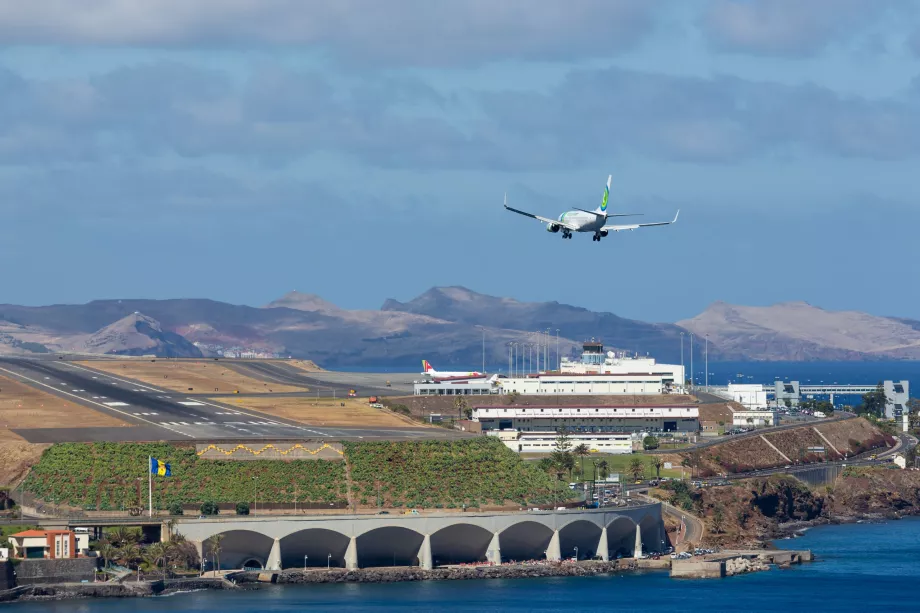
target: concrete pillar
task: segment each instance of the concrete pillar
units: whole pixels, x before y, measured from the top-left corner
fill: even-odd
[[[637,558],[641,557],[642,551],[641,529],[639,525],[637,525],[636,528],[635,542],[634,551],[634,557]]]
[[[346,569],[351,570],[358,569],[358,555],[357,550],[356,537],[351,537],[345,555],[345,561]]]
[[[428,570],[432,570],[433,566],[432,554],[431,551],[430,536],[426,534],[421,545],[417,556],[419,560],[419,565],[421,569]]]
[[[266,570],[276,570],[278,571],[282,570],[281,565],[281,550],[280,539],[274,539],[273,543],[266,565]]]
[[[486,553],[486,557],[488,561],[494,564],[501,564],[500,540],[499,533],[495,531],[489,545]]]
[[[606,526],[602,530],[597,548],[596,549],[596,555],[600,557],[604,561],[609,561],[609,554],[607,533]]]
[[[561,561],[561,553],[559,539],[559,531],[555,530],[546,551],[546,559],[549,561]]]

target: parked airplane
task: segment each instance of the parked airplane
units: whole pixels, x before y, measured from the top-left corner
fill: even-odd
[[[482,378],[486,376],[484,373],[474,371],[470,372],[444,372],[435,370],[427,360],[422,360],[423,368],[423,375],[429,376],[433,379],[466,378]]]
[[[593,211],[575,208],[574,210],[563,213],[555,220],[543,217],[507,206],[507,194],[505,194],[504,207],[508,210],[537,220],[546,224],[547,232],[556,233],[561,230],[563,239],[570,239],[573,232],[593,232],[592,240],[599,241],[610,232],[617,232],[645,227],[668,225],[675,223],[678,218],[679,210],[672,221],[619,225],[606,223],[609,218],[633,216],[637,214],[616,214],[607,212],[609,193],[613,175],[609,175],[601,205]]]

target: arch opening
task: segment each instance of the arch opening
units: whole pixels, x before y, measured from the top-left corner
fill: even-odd
[[[359,567],[376,567],[409,566],[418,565],[418,553],[424,539],[423,535],[404,527],[391,526],[373,529],[356,538],[358,562]]]
[[[666,544],[664,540],[664,534],[661,526],[661,522],[647,514],[639,523],[642,544],[644,553],[661,552],[666,549]]]
[[[458,564],[485,561],[488,548],[493,536],[491,532],[481,527],[470,524],[456,524],[441,529],[431,535],[430,539],[432,558],[434,565]]]
[[[205,540],[202,546],[202,550],[206,559],[205,564],[205,570],[232,569],[239,569],[243,567],[245,562],[252,560],[259,562],[259,566],[264,567],[270,554],[274,539],[254,531],[246,530],[232,530],[220,533],[221,536],[219,544],[210,539]]]
[[[595,556],[602,531],[600,527],[592,522],[584,520],[576,520],[559,530],[560,551],[563,558],[569,558],[577,556],[578,559],[591,559]]]
[[[545,559],[547,548],[555,531],[542,524],[532,521],[523,521],[510,526],[500,533],[499,539],[502,561],[517,561]]]
[[[260,560],[254,558],[250,558],[242,563],[242,568],[253,568],[264,569],[264,562]]]
[[[324,567],[345,567],[345,556],[350,540],[348,536],[332,530],[315,528],[310,528],[293,533],[280,540],[282,568]]]
[[[610,558],[614,559],[618,557],[631,557],[634,555],[636,524],[633,520],[625,516],[621,516],[613,520],[607,527],[608,550]]]

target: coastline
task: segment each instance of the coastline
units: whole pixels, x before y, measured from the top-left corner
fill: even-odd
[[[252,571],[232,573],[225,579],[207,578],[134,582],[129,580],[121,583],[49,584],[22,586],[0,594],[0,604],[18,602],[40,602],[106,598],[128,598],[161,597],[179,593],[202,590],[233,590],[260,589],[271,584],[296,585],[340,583],[391,583],[398,582],[565,577],[586,577],[637,571],[654,566],[631,559],[608,561],[558,562],[528,565],[480,566],[457,566],[425,570],[415,567],[375,568],[353,570],[337,569],[314,569],[306,571],[291,569],[274,573],[263,573]]]

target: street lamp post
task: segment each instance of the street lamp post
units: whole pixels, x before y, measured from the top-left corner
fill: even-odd
[[[305,555],[304,558],[304,571],[306,574],[307,569],[307,565],[308,555]]]
[[[257,515],[256,514],[257,508],[257,496],[258,492],[257,485],[257,477],[253,476],[255,477],[252,477],[254,485],[254,497],[253,516]]]
[[[709,385],[708,380],[709,376],[708,365],[708,333],[705,336],[705,364],[706,370],[705,379],[705,383],[707,391],[709,390]]]
[[[557,370],[561,370],[561,362],[559,344],[559,336],[560,330],[556,328],[556,346]]]
[[[686,372],[684,372],[684,332],[680,332],[680,347],[681,363],[683,383],[684,388],[686,385]]]
[[[695,382],[695,376],[693,364],[693,334],[691,331],[690,335],[690,366],[691,374],[690,378],[691,384],[691,389],[693,389]]]
[[[330,552],[327,556],[327,569],[328,571],[331,567],[331,554]]]
[[[577,563],[578,559],[578,547],[576,546],[574,548],[575,556],[575,560]]]

